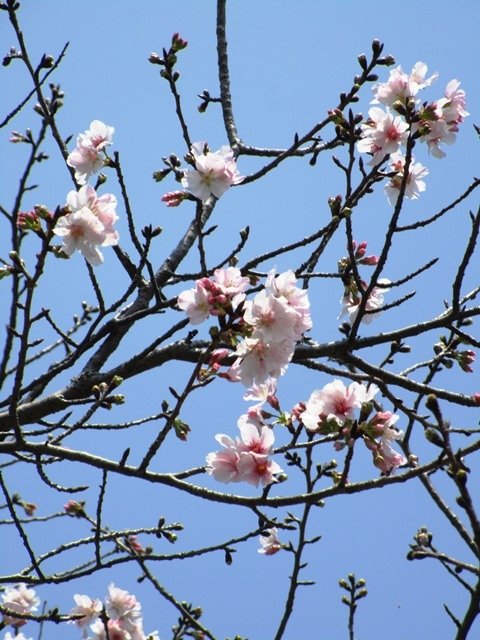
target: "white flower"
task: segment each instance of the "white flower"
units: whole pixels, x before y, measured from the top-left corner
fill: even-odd
[[[75,178],[78,184],[84,185],[89,176],[100,170],[103,166],[105,157],[103,153],[105,147],[111,144],[114,131],[114,128],[107,125],[98,120],[93,120],[89,129],[78,136],[76,149],[70,153],[67,159],[67,164],[75,169]]]
[[[191,145],[191,153],[195,162],[196,170],[186,170],[182,179],[182,185],[187,189],[196,197],[204,201],[212,195],[219,199],[232,185],[242,182],[243,178],[239,173],[237,168],[232,149],[227,146],[222,146],[217,152],[206,151],[206,142],[198,142]]]

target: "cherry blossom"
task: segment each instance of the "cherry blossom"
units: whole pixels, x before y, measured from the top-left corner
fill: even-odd
[[[447,85],[445,91],[445,97],[437,101],[437,110],[441,110],[441,116],[450,126],[457,125],[463,121],[469,114],[466,110],[465,92],[459,88],[460,84],[459,80],[453,79]]]
[[[317,431],[332,421],[340,427],[354,418],[355,412],[363,404],[371,401],[378,391],[378,387],[372,384],[368,388],[361,383],[353,382],[347,388],[341,380],[336,380],[327,384],[320,390],[313,391],[306,404],[304,412],[300,414],[300,419],[308,430]]]
[[[112,227],[118,219],[116,212],[117,200],[113,194],[105,194],[99,197],[94,188],[89,185],[85,185],[78,191],[70,191],[67,195],[67,204],[72,212],[78,211],[84,208],[89,209],[100,221],[103,225],[109,244],[118,244],[119,237],[118,232]]]
[[[225,449],[210,453],[206,457],[206,471],[218,481],[226,483],[244,481],[255,486],[261,484],[265,487],[276,481],[275,475],[282,471],[281,467],[268,457],[272,450],[274,441],[273,430],[267,426],[259,426],[242,416],[238,421],[241,437],[234,440],[225,434],[217,434],[216,439]]]
[[[208,303],[208,293],[202,282],[197,281],[194,289],[190,289],[182,292],[178,297],[177,302],[178,307],[187,313],[189,319],[192,324],[199,324],[205,320],[210,316],[210,307]]]
[[[87,595],[76,594],[73,596],[76,606],[69,612],[74,616],[80,615],[83,617],[78,619],[69,621],[80,627],[85,627],[95,621],[99,616],[102,610],[103,606],[100,600],[97,599],[93,600]],[[86,629],[84,632],[84,636],[86,636]]]
[[[422,62],[417,62],[408,76],[400,66],[390,71],[389,80],[384,83],[378,83],[373,89],[375,97],[371,104],[381,103],[392,108],[395,102],[400,101],[403,105],[408,98],[414,98],[417,94],[419,90],[431,85],[434,80],[438,77],[438,73],[434,73],[430,78],[425,78],[428,68],[426,64]]]
[[[234,354],[237,358],[229,370],[228,375],[230,380],[235,381],[240,381],[246,386],[250,386],[255,383],[260,384],[266,381],[268,377],[278,377],[283,375],[292,356],[294,351],[295,343],[291,340],[286,339],[280,342],[266,342],[260,338],[255,338],[247,338],[239,344]]]
[[[100,170],[104,165],[104,152],[105,147],[111,144],[114,131],[113,127],[109,126],[98,120],[93,120],[89,129],[77,137],[77,145],[74,151],[70,153],[67,159],[67,164],[75,169],[75,178],[78,184],[83,185],[90,176]]]
[[[107,621],[108,637],[106,632],[105,625],[102,620],[98,620],[91,625],[90,628],[93,634],[88,640],[130,640],[128,632],[120,627],[119,620],[110,620]]]
[[[4,636],[4,640],[34,640],[31,638],[26,638],[22,632],[16,632],[14,636],[10,631],[7,631]]]
[[[25,584],[21,583],[15,587],[7,587],[4,591],[2,595],[3,606],[14,613],[27,614],[37,611],[38,607],[40,601],[36,595],[34,589],[28,588]],[[17,618],[13,615],[3,614],[2,621],[4,625],[11,625],[17,627],[23,626],[28,620],[21,618]]]
[[[425,191],[426,187],[425,183],[421,178],[425,177],[430,172],[421,163],[415,162],[413,156],[410,165],[404,193],[405,197],[411,199],[417,199],[421,192]],[[405,158],[399,151],[390,156],[390,160],[391,170],[397,172],[394,176],[390,178],[389,183],[386,185],[385,190],[389,202],[392,206],[396,204],[404,173]]]
[[[269,459],[267,455],[251,452],[241,454],[237,465],[242,479],[248,483],[258,487],[260,483],[264,487],[276,482],[275,475],[282,471],[281,467],[274,461]]]
[[[263,384],[255,384],[247,390],[243,397],[244,400],[252,400],[257,402],[256,407],[262,407],[266,402],[273,408],[278,409],[279,404],[275,394],[277,386],[277,380],[274,378],[268,378]]]
[[[361,321],[367,324],[371,323],[375,317],[378,317],[381,308],[384,303],[384,293],[389,291],[388,284],[390,284],[390,280],[382,278],[377,281],[380,286],[373,287],[366,304],[365,310],[369,312],[364,314]],[[350,290],[344,296],[341,300],[342,305],[342,310],[339,317],[347,315],[350,323],[354,322],[361,302],[361,298],[359,294],[355,293]]]
[[[215,270],[213,278],[202,278],[196,281],[194,288],[183,292],[178,296],[177,303],[178,307],[186,312],[192,324],[198,324],[204,321],[211,315],[223,315],[228,312],[235,310],[245,298],[244,292],[250,282],[248,278],[242,276],[240,270],[233,267]]]
[[[268,294],[266,290],[262,290],[255,297],[253,301],[249,301],[245,302],[244,321],[254,327],[254,336],[261,338],[266,342],[280,342],[285,339],[294,341],[296,338],[296,332],[295,327],[297,323],[298,313],[281,298],[277,298]]]
[[[387,475],[391,474],[395,469],[407,463],[407,459],[401,454],[393,449],[392,442],[403,438],[403,432],[392,427],[399,417],[389,412],[385,412],[382,414],[378,414],[376,418],[376,429],[381,425],[382,431],[381,437],[379,442],[374,442],[365,438],[365,443],[372,452],[374,465],[381,470],[382,474]]]
[[[135,623],[141,616],[141,606],[135,596],[117,587],[112,582],[108,588],[108,595],[105,602],[107,615],[112,619],[119,618]]]
[[[62,216],[58,221],[53,231],[53,233],[63,238],[63,242],[62,249],[66,255],[70,256],[78,250],[92,266],[96,266],[102,263],[104,259],[98,247],[113,244],[117,244],[109,236],[105,227],[94,213],[85,207],[75,212]]]
[[[438,159],[441,159],[447,155],[440,145],[445,144],[450,145],[454,143],[456,139],[455,129],[451,128],[446,121],[442,119],[439,120],[425,122],[423,130],[426,131],[422,134],[420,139],[425,142],[431,155]]]
[[[383,159],[385,155],[393,153],[397,151],[401,144],[405,144],[408,137],[408,133],[409,125],[399,116],[393,116],[389,111],[385,111],[378,107],[373,107],[368,111],[369,119],[366,123],[361,125],[362,133],[362,137],[357,143],[357,148],[359,152],[369,153],[374,154],[369,164],[374,165],[379,164]]]
[[[282,549],[283,547],[278,537],[278,531],[276,527],[272,527],[259,536],[259,540],[261,547],[257,552],[266,555],[273,555]]]
[[[293,271],[289,270],[278,275],[273,269],[268,275],[265,286],[266,291],[274,295],[277,299],[282,300],[297,313],[295,327],[295,340],[299,340],[305,332],[313,327],[310,315],[310,304],[307,291],[296,286],[297,280]]]
[[[214,152],[209,151],[205,142],[197,142],[191,145],[191,151],[195,164],[195,170],[186,170],[182,179],[182,185],[187,189],[196,197],[204,201],[212,195],[219,199],[232,185],[240,184],[244,177],[239,174],[232,149],[227,146],[222,146],[218,151]]]

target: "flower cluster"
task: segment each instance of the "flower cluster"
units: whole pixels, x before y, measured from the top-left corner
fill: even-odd
[[[135,596],[117,587],[113,583],[108,586],[108,595],[103,606],[101,600],[93,599],[86,595],[75,594],[74,598],[76,605],[70,613],[77,619],[71,621],[82,629],[83,637],[92,640],[143,640],[156,638],[156,631],[146,636],[143,630],[143,622],[141,614],[141,606]],[[106,616],[106,622],[99,617],[103,610]],[[87,627],[89,627],[91,634],[89,635]]]
[[[212,315],[221,317],[221,326],[225,326],[224,316],[230,316],[230,329],[236,331],[238,336],[243,337],[233,354],[236,358],[229,370],[221,375],[231,381],[240,381],[247,386],[257,383],[263,383],[270,377],[276,378],[283,374],[293,354],[295,344],[312,325],[307,291],[296,287],[296,279],[292,270],[277,276],[274,270],[269,273],[265,286],[252,300],[247,301],[245,292],[250,280],[242,276],[240,270],[233,267],[225,269],[216,269],[213,278],[203,278],[195,282],[195,288],[182,292],[178,297],[178,306],[185,311],[193,324],[200,323]],[[217,371],[220,360],[229,352],[224,350],[213,352],[212,366]],[[235,326],[234,320],[239,321]]]
[[[195,288],[183,292],[178,296],[177,305],[186,312],[192,324],[198,324],[204,321],[211,315],[218,316],[233,313],[245,298],[244,292],[250,284],[249,278],[242,276],[240,270],[233,267],[215,270],[213,278],[202,278],[196,281]]]
[[[206,142],[197,142],[192,144],[190,152],[196,169],[186,170],[182,179],[182,185],[203,202],[212,195],[219,199],[232,185],[239,184],[243,179],[237,168],[232,149],[227,146],[223,146],[216,152],[210,151]]]
[[[25,618],[18,618],[13,614],[17,613],[22,615],[27,615],[38,610],[39,600],[33,589],[29,588],[24,584],[20,584],[15,587],[7,587],[2,595],[2,605],[12,613],[3,613],[2,618],[2,626],[11,625],[16,628],[20,627],[26,624],[28,620]]]
[[[257,294],[253,300],[244,302],[244,321],[250,329],[250,335],[239,344],[234,354],[237,358],[227,373],[228,379],[241,382],[248,387],[255,383],[260,384],[266,381],[268,377],[277,378],[284,373],[293,354],[296,342],[301,339],[303,333],[311,329],[310,304],[307,291],[297,287],[294,272],[290,270],[278,275],[273,270],[269,273],[264,289]]]
[[[112,139],[114,131],[113,127],[109,126],[98,120],[93,120],[89,129],[77,137],[77,145],[74,151],[69,154],[67,160],[67,164],[71,167],[75,169],[75,179],[79,185],[84,185],[89,177],[101,169],[104,165],[105,155],[104,151],[106,146],[112,144]]]
[[[337,451],[346,446],[353,446],[355,439],[362,438],[368,449],[372,451],[373,461],[383,474],[388,474],[398,467],[407,462],[405,457],[393,449],[392,444],[393,440],[401,440],[404,434],[393,427],[399,417],[389,412],[377,412],[371,417],[373,400],[379,388],[372,384],[367,388],[364,384],[353,382],[347,388],[341,380],[336,380],[313,392],[305,405],[303,412],[299,413],[299,418],[307,430],[312,433],[331,434],[338,434],[339,438],[335,444]]]
[[[385,109],[375,106],[368,111],[369,119],[361,125],[361,137],[357,144],[358,152],[372,154],[369,164],[374,165],[382,163],[387,155],[391,155],[391,169],[395,174],[385,189],[391,205],[396,202],[404,173],[405,158],[400,152],[400,148],[405,145],[410,134],[427,144],[429,152],[436,158],[443,158],[445,154],[441,145],[454,143],[460,123],[470,114],[466,111],[465,92],[459,88],[460,82],[454,78],[447,85],[443,97],[431,103],[422,103],[418,97],[419,91],[431,85],[438,75],[437,73],[427,78],[427,64],[417,61],[409,75],[399,67],[392,70],[387,82],[377,84],[374,88],[374,98],[371,103],[384,105]],[[425,183],[420,179],[429,173],[420,163],[415,163],[413,157],[406,182],[405,197],[412,199],[418,198],[420,192],[425,191]]]
[[[114,195],[108,194],[98,197],[94,188],[89,185],[85,185],[77,192],[72,190],[67,196],[67,205],[69,213],[60,217],[53,231],[58,236],[63,238],[62,251],[70,257],[77,249],[91,265],[95,266],[102,263],[104,259],[98,247],[118,245],[118,232],[114,230],[113,226],[118,219],[115,208],[117,203]]]
[[[275,396],[275,381],[270,380],[263,385],[256,386],[246,394],[245,399],[256,398],[259,402],[242,415],[237,422],[241,435],[234,440],[225,434],[217,434],[216,439],[224,448],[219,451],[209,453],[206,458],[206,471],[218,481],[226,483],[244,481],[255,486],[261,485],[265,487],[277,481],[275,475],[282,472],[279,465],[269,458],[273,448],[274,436],[272,428],[264,422],[264,413],[262,408],[266,401],[273,406],[278,405]]]

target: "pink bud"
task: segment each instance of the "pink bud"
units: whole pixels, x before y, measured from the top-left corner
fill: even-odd
[[[472,399],[473,399],[476,405],[480,406],[480,393],[478,392],[477,392],[472,395]]]
[[[369,256],[363,257],[359,262],[362,264],[372,266],[378,264],[379,258],[378,256],[371,255]]]
[[[168,192],[161,197],[161,200],[166,203],[168,207],[175,207],[181,205],[182,201],[188,198],[188,191],[174,191],[172,192]]]

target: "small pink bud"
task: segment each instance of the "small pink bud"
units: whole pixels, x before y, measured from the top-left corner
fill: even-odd
[[[478,392],[477,392],[472,395],[472,399],[473,399],[476,405],[480,406],[480,393]]]
[[[64,505],[64,509],[67,514],[78,518],[82,518],[87,517],[84,510],[85,502],[83,501],[78,502],[74,500],[70,500]]]
[[[187,199],[189,195],[187,191],[174,191],[172,192],[168,192],[161,197],[161,200],[166,203],[168,207],[175,207],[180,205],[183,201],[183,200]]]

